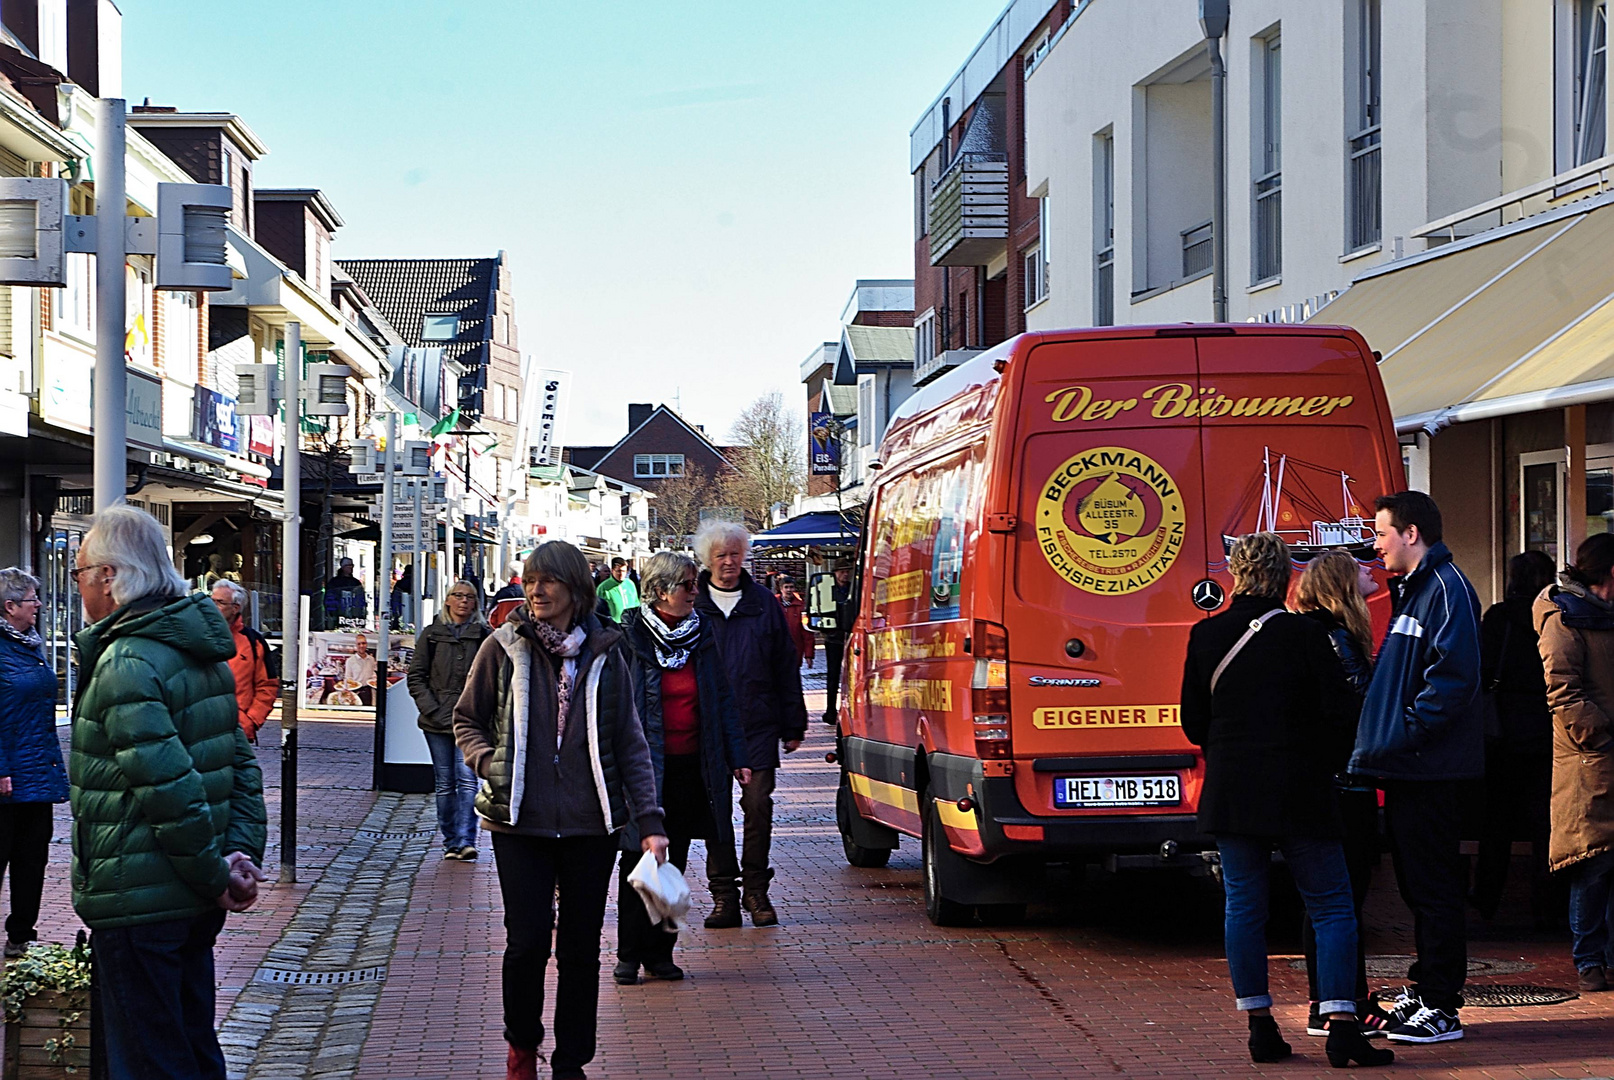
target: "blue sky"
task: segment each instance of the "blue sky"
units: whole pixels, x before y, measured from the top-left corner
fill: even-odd
[[[744,404],[773,388],[800,402],[799,363],[818,342],[833,337],[854,279],[912,275],[912,216],[906,133],[1001,11],[1000,0],[821,0],[792,4],[711,0],[596,2],[283,0],[273,5],[202,5],[193,0],[124,0],[125,96],[186,109],[238,112],[271,148],[255,172],[257,185],[322,187],[348,223],[336,240],[336,257],[507,255],[513,268],[522,349],[543,364],[575,372],[569,443],[613,442],[624,431],[628,401],[680,401],[685,415],[721,437]]]

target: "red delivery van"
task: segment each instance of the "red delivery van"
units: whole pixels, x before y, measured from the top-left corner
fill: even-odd
[[[854,628],[848,638],[837,754],[841,767],[836,813],[847,859],[855,866],[883,866],[902,834],[921,840],[926,914],[936,923],[1016,916],[1043,864],[1101,862],[1113,868],[1206,867],[1195,817],[1204,764],[1177,719],[1181,672],[1190,627],[1224,606],[1232,587],[1226,556],[1233,537],[1257,530],[1275,530],[1289,540],[1298,566],[1317,552],[1339,546],[1372,563],[1372,500],[1405,487],[1400,450],[1374,357],[1355,331],[1331,327],[1190,324],[1027,333],[972,359],[914,394],[890,421],[868,507],[857,567]]]

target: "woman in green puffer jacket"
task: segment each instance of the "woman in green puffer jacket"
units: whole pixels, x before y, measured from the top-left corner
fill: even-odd
[[[81,682],[75,699],[69,770],[74,818],[72,891],[75,910],[94,933],[93,955],[107,1051],[138,1075],[191,1076],[202,1061],[225,1068],[214,1030],[213,946],[227,911],[245,910],[255,900],[267,830],[261,772],[239,723],[229,658],[234,654],[233,635],[206,594],[191,594],[169,561],[161,525],[145,512],[117,505],[100,513],[78,552],[76,576],[88,626],[76,636]]]

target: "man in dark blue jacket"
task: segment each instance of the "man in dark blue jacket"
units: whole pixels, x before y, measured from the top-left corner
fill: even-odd
[[[1390,1040],[1419,1043],[1461,1040],[1464,1032],[1458,1016],[1467,963],[1465,912],[1467,865],[1460,851],[1459,781],[1483,776],[1483,724],[1478,696],[1480,679],[1479,606],[1477,595],[1443,543],[1440,510],[1425,492],[1405,491],[1376,499],[1376,550],[1392,578],[1393,615],[1363,707],[1349,772],[1378,779],[1385,793],[1385,817],[1397,879],[1404,900],[1414,915],[1417,958],[1409,974],[1410,986],[1394,1009]]]

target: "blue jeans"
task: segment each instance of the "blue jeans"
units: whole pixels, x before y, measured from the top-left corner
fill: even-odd
[[[438,825],[444,839],[445,850],[476,846],[477,822],[473,804],[478,787],[476,779],[465,763],[451,733],[423,731],[432,760]]]
[[[92,950],[93,975],[99,996],[99,1031],[105,1050],[111,1080],[226,1080],[226,1065],[214,1028],[215,998],[214,942],[224,923],[225,911],[218,909],[191,918],[94,931]]]
[[[1303,899],[1316,934],[1319,1004],[1322,1014],[1355,1013],[1355,965],[1358,934],[1349,876],[1340,840],[1218,836],[1226,898],[1225,915],[1225,949],[1239,1010],[1267,1009],[1273,1004],[1268,988],[1266,933],[1272,848],[1281,850]]]
[[[1614,921],[1614,851],[1607,851],[1591,858],[1574,864],[1569,868],[1570,886],[1569,922],[1573,938],[1573,959],[1578,972],[1595,967],[1614,968],[1614,950],[1611,946],[1610,928]]]

